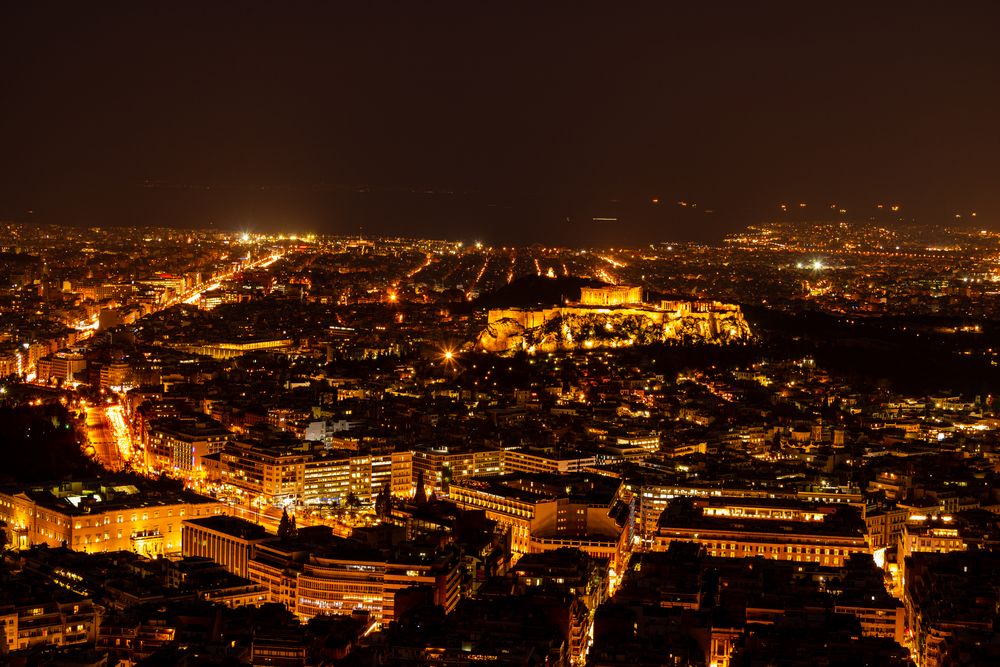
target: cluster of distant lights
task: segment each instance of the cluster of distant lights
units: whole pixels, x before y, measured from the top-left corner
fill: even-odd
[[[820,271],[826,268],[821,259],[815,259],[810,262],[796,262],[796,269],[811,269],[815,271]]]
[[[778,208],[783,212],[787,212],[793,208],[804,209],[808,207],[808,203],[802,202],[798,203],[797,207],[783,202],[778,204]],[[903,206],[897,203],[891,204],[877,203],[874,208],[881,209],[887,209],[893,212],[899,212]],[[848,210],[835,203],[831,203],[828,208],[842,214],[846,214]],[[971,215],[975,218],[975,212]]]
[[[315,242],[317,238],[315,234],[307,234],[303,235],[295,234],[286,235],[286,234],[269,235],[244,231],[239,233],[237,240],[244,244],[248,243],[266,241],[273,241],[277,240],[281,241],[288,240],[294,241]]]
[[[879,210],[887,210],[896,213],[901,211],[903,205],[896,203],[889,204],[883,203],[876,203],[875,208]],[[795,208],[802,210],[807,208],[808,204],[804,202],[800,202],[796,206],[786,203],[779,203],[778,208],[783,212],[787,212]],[[837,212],[842,215],[848,214],[848,210],[835,203],[831,203],[828,208]],[[970,211],[967,215],[971,218],[977,218],[977,211]],[[960,219],[963,217],[963,213],[955,213],[953,218]]]
[[[243,244],[280,240],[302,241],[311,243],[316,242],[318,238],[316,234],[267,234],[242,231],[234,239]],[[462,241],[448,242],[452,250],[438,249],[432,252],[437,255],[448,254],[456,254],[466,248],[466,243]],[[495,247],[485,244],[481,239],[469,244],[469,248],[479,250],[494,251]],[[537,248],[543,254],[553,254],[566,252],[567,248],[554,246]],[[626,264],[602,254],[597,257],[615,266],[626,266]],[[601,253],[614,252],[629,252],[626,248],[612,248],[600,248]],[[580,256],[596,252],[585,249],[577,249],[571,253]],[[498,249],[505,252],[517,250],[517,246],[503,246]],[[665,248],[671,251],[675,248],[671,245]],[[683,202],[678,202],[683,205],[689,205]],[[411,239],[416,241],[421,239]]]

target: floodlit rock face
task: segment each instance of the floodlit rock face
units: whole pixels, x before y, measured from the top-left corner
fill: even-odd
[[[523,348],[525,329],[521,323],[511,318],[503,318],[488,324],[486,328],[479,334],[477,341],[477,347],[486,351],[493,352],[513,351]]]
[[[478,337],[477,348],[492,353],[509,353],[520,350],[531,352],[632,346],[674,341],[681,343],[709,342],[723,344],[750,340],[752,333],[738,305],[715,302],[682,302],[672,301],[656,306],[649,305],[605,308],[581,305],[540,309],[509,309],[490,311],[488,324]]]

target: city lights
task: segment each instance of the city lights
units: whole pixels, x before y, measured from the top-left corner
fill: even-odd
[[[481,665],[568,667],[810,665],[933,667],[1000,664],[1000,237],[995,138],[998,7],[985,3],[727,4],[532,5],[531,11],[479,3],[266,3],[133,3],[123,12],[10,3],[3,11],[5,89],[0,204],[0,664]]]

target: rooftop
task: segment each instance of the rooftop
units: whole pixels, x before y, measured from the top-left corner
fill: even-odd
[[[92,513],[186,504],[207,504],[220,502],[215,499],[185,490],[155,489],[144,485],[142,489],[130,483],[116,484],[108,481],[94,480],[95,481],[54,483],[28,486],[20,485],[10,485],[0,488],[0,492],[13,496],[22,495],[41,506],[65,515],[78,516]]]

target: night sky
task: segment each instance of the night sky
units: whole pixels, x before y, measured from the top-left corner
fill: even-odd
[[[906,220],[943,225],[959,214],[981,226],[1000,227],[1000,47],[996,40],[1000,11],[997,2],[685,2],[630,3],[380,2],[200,2],[183,3],[5,3],[0,11],[0,216],[8,220],[97,225],[144,224],[235,229],[384,233],[486,240],[495,243],[635,243],[668,239],[712,239],[745,225],[786,215],[867,220],[877,202],[900,203]],[[792,203],[794,214],[781,214],[780,202]]]

